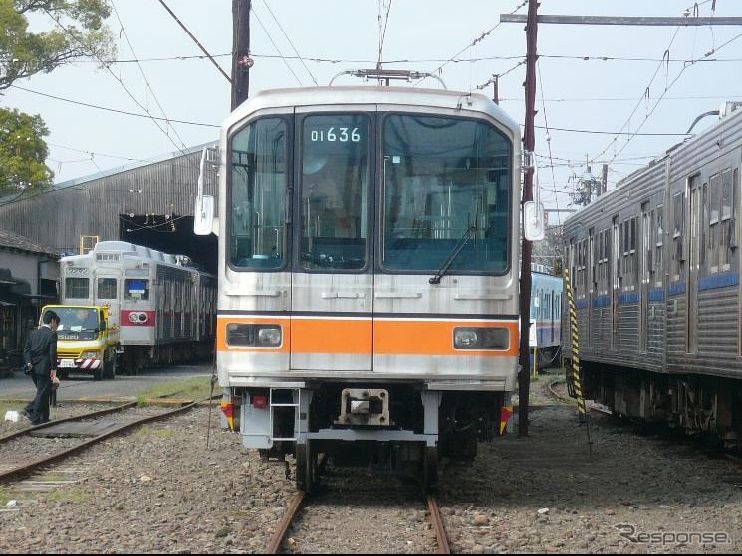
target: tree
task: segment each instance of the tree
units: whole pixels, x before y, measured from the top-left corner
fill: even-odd
[[[40,116],[31,116],[16,110],[0,109],[0,196],[15,192],[19,192],[46,187],[52,184],[53,172],[44,164],[48,153],[47,146],[43,138],[50,133]]]
[[[26,78],[41,72],[48,73],[60,65],[82,59],[93,58],[102,60],[112,57],[116,50],[110,30],[102,23],[111,13],[107,0],[0,0],[0,91],[9,87],[18,79]],[[54,29],[48,31],[30,32],[28,17],[34,14],[43,15],[53,20]]]

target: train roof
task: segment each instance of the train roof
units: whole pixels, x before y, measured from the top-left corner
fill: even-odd
[[[480,93],[408,87],[356,86],[325,86],[321,87],[290,88],[265,90],[255,94],[234,110],[224,123],[223,132],[252,113],[264,109],[298,107],[320,105],[363,105],[375,104],[389,106],[425,106],[460,110],[464,113],[469,112],[486,113],[504,125],[516,138],[520,136],[520,129],[517,123],[503,110],[488,97]]]
[[[625,191],[627,187],[663,166],[666,161],[677,156],[682,156],[697,144],[717,136],[726,129],[735,125],[742,125],[742,107],[737,107],[721,117],[718,122],[701,132],[671,146],[646,165],[636,170],[618,182],[615,189],[593,199],[590,204],[579,208],[576,213],[566,219],[565,226],[572,224],[576,218],[584,217],[595,210],[608,199]]]
[[[174,255],[161,252],[157,250],[123,241],[100,241],[95,246],[92,251],[84,255],[77,255],[62,257],[60,261],[62,263],[69,261],[100,260],[106,260],[105,255],[109,255],[113,254],[118,255],[123,259],[145,261],[150,261],[167,265],[185,268],[204,273],[192,264],[189,257],[182,255]]]

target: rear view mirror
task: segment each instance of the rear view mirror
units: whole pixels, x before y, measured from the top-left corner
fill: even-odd
[[[523,204],[523,230],[526,241],[540,241],[544,239],[545,235],[545,226],[544,209],[542,204],[533,201],[529,201]]]
[[[194,233],[197,235],[207,235],[212,234],[214,217],[214,197],[211,195],[204,195],[203,190],[206,168],[207,159],[209,155],[209,148],[204,148],[202,152],[197,187],[197,194],[195,202],[194,215]]]
[[[197,196],[194,211],[194,233],[197,235],[208,235],[212,233],[212,229],[214,217],[214,197],[210,195],[204,195],[198,198]]]

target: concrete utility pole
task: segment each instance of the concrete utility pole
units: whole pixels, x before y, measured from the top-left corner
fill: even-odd
[[[233,47],[232,80],[231,109],[233,110],[248,98],[249,88],[249,70],[254,63],[250,55],[250,20],[251,0],[232,0],[233,24]]]
[[[525,239],[525,233],[522,242],[522,252],[520,306],[521,320],[520,347],[519,398],[519,436],[523,437],[528,436],[529,420],[530,372],[530,303],[532,284],[531,267],[532,243]],[[524,141],[524,152],[533,153],[535,146],[535,113],[537,44],[537,12],[539,4],[536,0],[529,0],[529,4],[526,29],[527,46],[526,65],[525,98],[526,104]],[[533,200],[533,174],[536,169],[532,167],[525,172],[522,204]],[[531,155],[530,164],[535,166],[535,159]]]

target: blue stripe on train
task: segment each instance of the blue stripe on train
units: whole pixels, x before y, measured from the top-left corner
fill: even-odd
[[[654,302],[663,301],[664,299],[664,291],[661,289],[653,289],[648,292],[648,298],[650,302]]]
[[[723,273],[709,276],[699,279],[698,287],[699,291],[703,291],[728,287],[739,285],[739,275],[736,273]]]
[[[685,293],[685,280],[681,280],[670,283],[668,290],[668,296],[678,295]]]
[[[605,308],[611,306],[611,296],[607,295],[600,295],[594,299],[593,304],[593,308]]]

